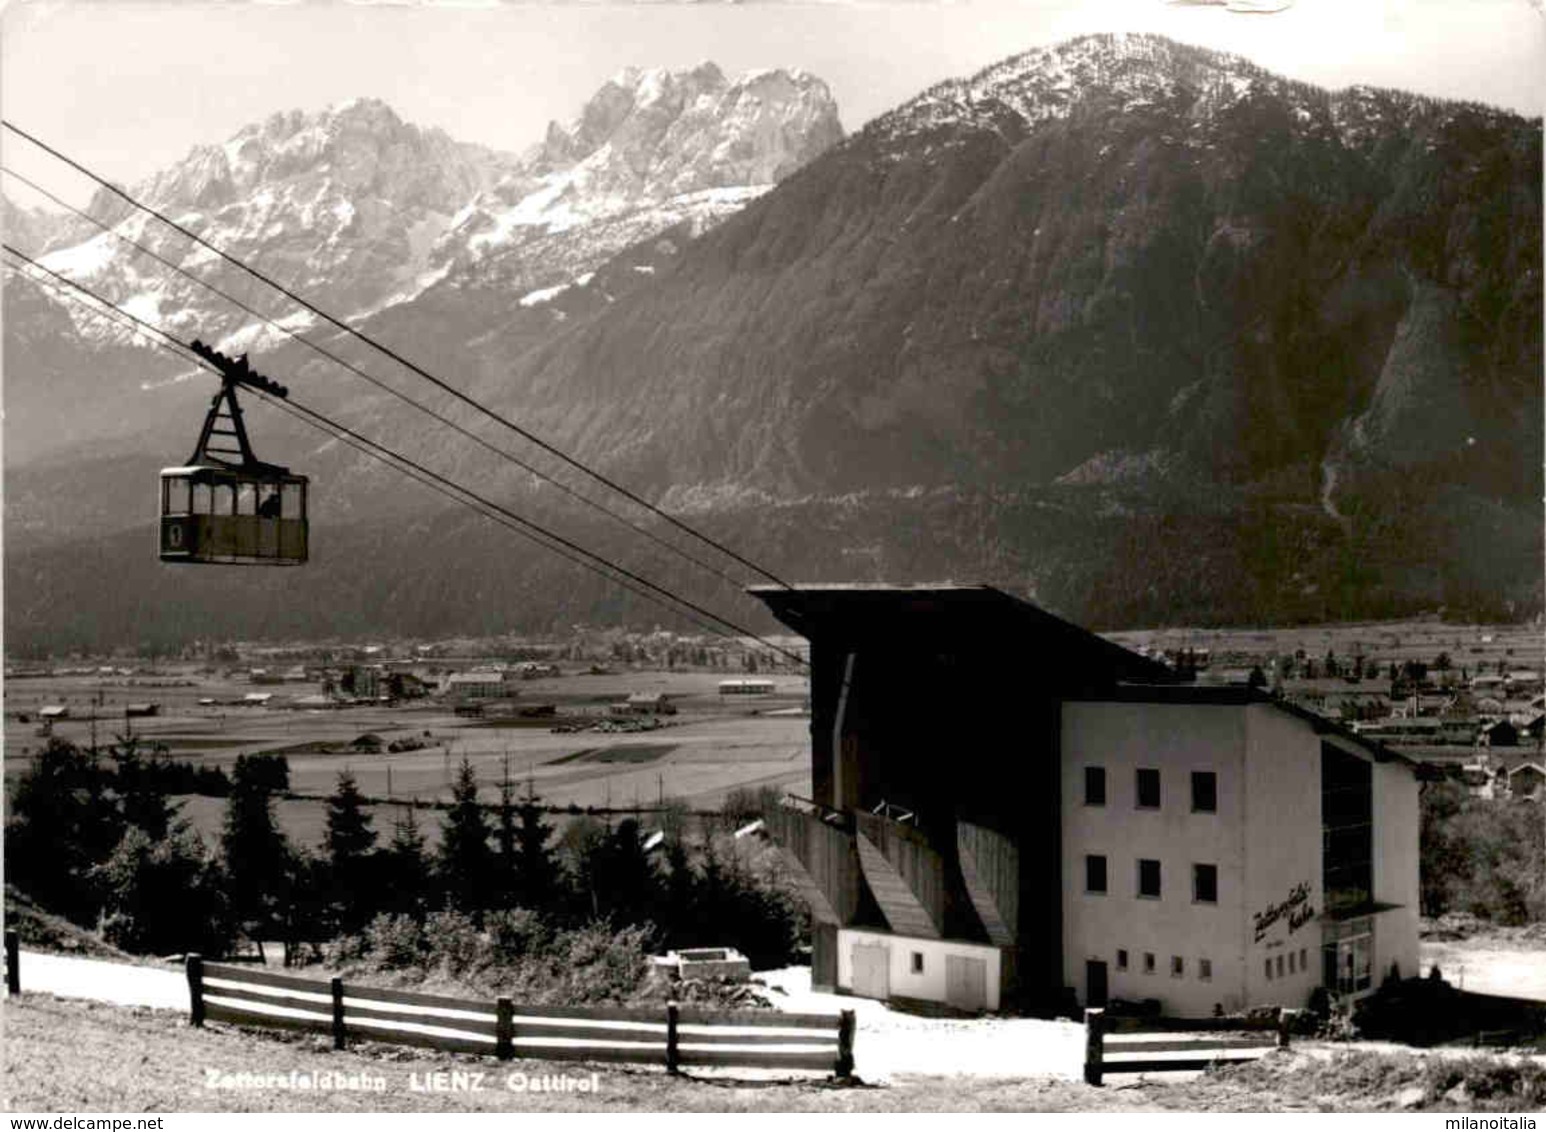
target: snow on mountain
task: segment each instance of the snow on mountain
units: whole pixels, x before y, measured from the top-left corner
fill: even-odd
[[[760,71],[729,81],[712,62],[684,71],[627,69],[603,86],[568,127],[552,123],[545,138],[521,158],[454,141],[442,131],[408,124],[380,100],[356,99],[316,112],[289,111],[250,125],[222,143],[196,147],[185,159],[133,188],[133,196],[331,312],[354,320],[407,301],[445,280],[511,281],[539,275],[549,287],[593,268],[621,248],[689,218],[699,228],[718,221],[841,137],[835,105],[824,82],[800,71]],[[44,259],[46,265],[102,292],[124,308],[181,336],[215,340],[228,349],[253,349],[278,339],[277,331],[79,218],[72,220]],[[90,211],[125,236],[294,329],[308,324],[295,308],[216,255],[103,191]],[[110,338],[114,328],[73,314],[83,335]],[[508,260],[532,255],[539,259],[516,270]]]
[[[1334,92],[1276,75],[1242,57],[1220,52],[1203,52],[1155,34],[1111,33],[1086,36],[1012,56],[967,78],[945,80],[870,124],[865,133],[898,143],[936,129],[976,124],[1019,138],[1043,123],[1110,111],[1126,113],[1186,104],[1185,116],[1196,131],[1182,142],[1197,150],[1209,146],[1208,130],[1222,112],[1255,99],[1279,99],[1293,104],[1296,121],[1352,147],[1393,124],[1380,115],[1402,114],[1423,99],[1360,85]]]
[[[210,242],[328,308],[350,314],[406,289],[435,267],[430,258],[436,240],[469,197],[496,181],[513,159],[453,141],[441,131],[407,124],[379,100],[356,100],[313,113],[285,112],[248,126],[222,144],[196,147],[185,159],[133,188],[132,195]],[[253,317],[84,220],[73,219],[70,231],[42,261],[49,267],[101,291],[119,305],[183,337],[198,336],[245,348],[275,332],[246,327]],[[89,211],[125,236],[272,318],[294,315],[294,308],[221,258],[103,190]],[[112,332],[89,320],[78,323],[83,334],[102,335]]]
[[[551,122],[543,142],[529,150],[519,166],[460,211],[440,243],[466,266],[516,253],[525,258],[554,236],[577,232],[573,246],[589,248],[556,269],[571,274],[591,269],[625,245],[693,217],[707,227],[750,201],[842,138],[836,105],[825,82],[798,69],[752,71],[731,82],[714,63],[707,62],[687,71],[625,69],[602,86],[568,127]]]

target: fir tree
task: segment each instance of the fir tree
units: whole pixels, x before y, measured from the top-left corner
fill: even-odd
[[[509,765],[506,759],[500,787],[500,798],[495,835],[497,851],[497,891],[500,905],[505,906],[520,903],[519,871],[520,872],[516,809],[513,786],[509,776]]]
[[[275,822],[267,766],[237,759],[227,802],[222,837],[222,851],[232,910],[242,927],[258,939],[275,930],[281,922],[280,912],[287,900],[292,859],[287,840]]]
[[[140,755],[138,740],[131,738],[121,738],[109,752],[115,766],[114,777],[124,823],[142,829],[154,843],[167,836],[178,809],[168,798],[160,783],[156,779],[156,769]]]
[[[478,780],[469,759],[464,757],[452,789],[453,803],[444,822],[439,862],[440,881],[452,906],[476,916],[488,905],[489,890],[494,874],[494,860],[489,843],[490,833],[482,806],[478,801]]]
[[[330,895],[329,902],[340,928],[346,931],[355,930],[370,917],[375,903],[371,855],[378,838],[354,776],[346,770],[339,774],[335,792],[328,798],[326,844]]]
[[[422,832],[418,826],[415,807],[409,806],[394,823],[392,840],[384,851],[383,885],[387,903],[397,912],[421,918],[426,908],[430,889],[431,867]]]
[[[544,821],[540,798],[534,792],[529,780],[526,795],[517,811],[519,822],[517,830],[517,900],[524,907],[535,909],[548,909],[556,903],[560,894],[560,871],[554,848],[549,844],[555,831]]]
[[[11,796],[5,836],[6,879],[28,893],[42,905],[79,923],[94,924],[100,904],[91,869],[110,855],[125,829],[110,782],[96,755],[54,738],[34,759],[17,780]]]
[[[639,824],[633,817],[623,820],[593,851],[588,873],[596,895],[600,914],[621,925],[641,923],[657,915],[656,894],[659,879],[653,862],[646,851]]]

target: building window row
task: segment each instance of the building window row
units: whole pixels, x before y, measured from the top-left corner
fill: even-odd
[[[1199,981],[1211,981],[1213,973],[1211,959],[1204,957],[1196,960],[1196,974]],[[1186,962],[1185,957],[1173,954],[1170,958],[1170,973],[1172,977],[1183,978],[1186,974]],[[1157,956],[1151,952],[1141,952],[1142,973],[1149,975],[1155,974],[1157,967]],[[1120,971],[1127,971],[1130,967],[1130,956],[1127,949],[1118,949],[1116,953],[1116,968]]]
[[[1266,957],[1264,961],[1264,976],[1269,980],[1308,971],[1308,948],[1300,948],[1297,953],[1292,951]]]
[[[1192,868],[1192,899],[1194,903],[1215,904],[1218,900],[1218,867],[1211,863],[1193,863]],[[1136,896],[1147,899],[1163,899],[1163,873],[1161,860],[1140,858],[1137,862]],[[1091,894],[1108,894],[1108,861],[1105,855],[1088,853],[1085,857],[1085,891]]]
[[[1134,795],[1136,809],[1162,809],[1163,794],[1161,772],[1159,768],[1137,768],[1135,772]],[[1217,774],[1212,771],[1194,771],[1190,773],[1191,793],[1191,810],[1195,813],[1217,813]],[[1085,766],[1084,771],[1084,800],[1086,806],[1103,807],[1107,805],[1107,770],[1101,766]]]

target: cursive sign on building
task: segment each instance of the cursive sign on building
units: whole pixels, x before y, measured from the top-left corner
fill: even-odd
[[[1289,935],[1315,917],[1315,910],[1311,902],[1311,885],[1307,882],[1301,882],[1293,887],[1286,899],[1253,914],[1254,942],[1260,943],[1272,926],[1282,920],[1287,919]]]

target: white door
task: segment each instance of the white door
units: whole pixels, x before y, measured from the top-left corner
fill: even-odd
[[[855,942],[852,953],[853,978],[852,992],[857,996],[884,1000],[889,997],[889,974],[890,950],[888,945],[877,942],[873,943]]]

